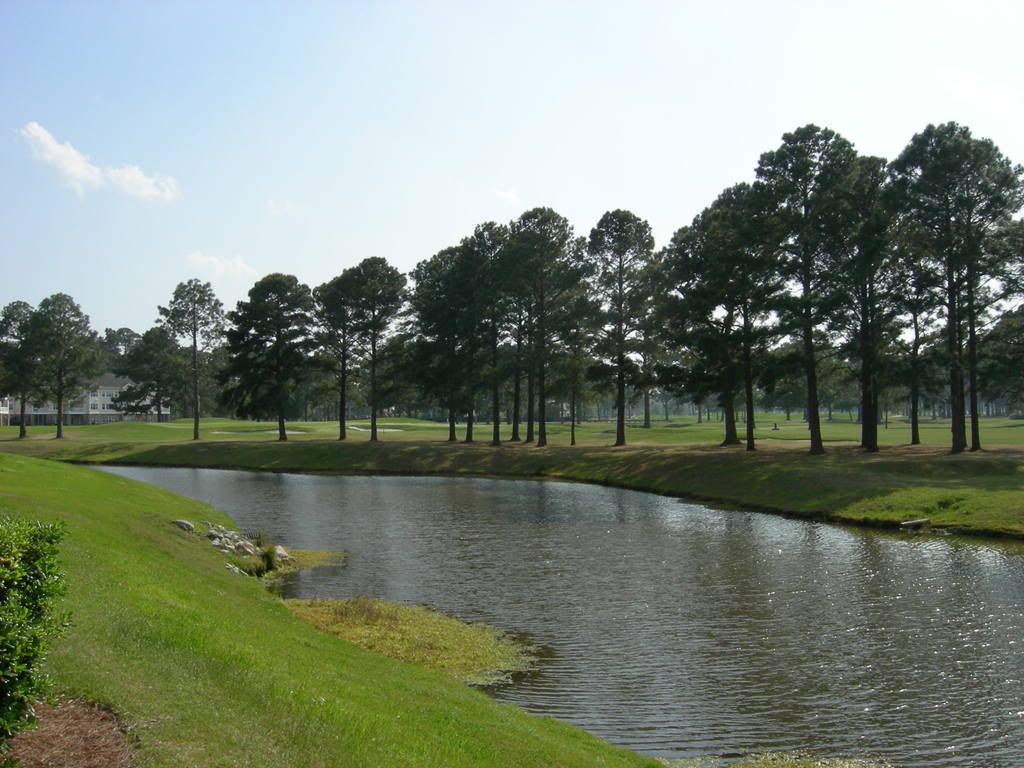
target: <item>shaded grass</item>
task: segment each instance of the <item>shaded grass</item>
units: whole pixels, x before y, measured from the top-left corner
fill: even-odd
[[[124,422],[64,428],[68,441],[101,443],[186,442],[191,441],[192,423],[189,419],[162,423]],[[723,439],[723,424],[716,421],[697,422],[694,417],[673,417],[667,422],[656,418],[647,430],[637,421],[627,422],[627,440],[632,445],[670,446],[687,445],[717,445]],[[202,438],[211,441],[277,441],[277,422],[257,422],[212,418],[202,420]],[[446,439],[447,423],[404,417],[379,418],[380,439],[386,443]],[[795,416],[788,422],[782,413],[757,413],[755,436],[763,446],[808,444],[807,424]],[[984,418],[979,422],[984,446],[1024,446],[1024,419]],[[861,427],[843,414],[836,414],[834,420],[822,419],[823,440],[829,445],[858,444]],[[338,432],[335,422],[288,422],[289,441],[336,439]],[[614,423],[607,421],[589,421],[577,426],[577,441],[583,446],[608,446],[614,442]],[[920,425],[921,438],[925,446],[943,447],[949,445],[950,421],[923,419]],[[894,417],[887,428],[879,427],[879,443],[884,446],[907,445],[910,440],[909,424],[901,417]],[[548,424],[548,439],[552,445],[569,445],[569,425],[555,421]],[[366,443],[369,439],[369,421],[349,421],[348,441]],[[54,434],[54,427],[29,427],[30,442],[49,442]],[[478,440],[489,441],[491,434],[491,424],[479,421],[475,432]],[[0,442],[16,439],[17,427],[0,427]],[[502,439],[510,437],[511,427],[501,424]],[[465,436],[465,426],[460,424],[457,429],[459,440]],[[742,438],[745,429],[742,423],[738,427]]]
[[[60,693],[97,702],[117,714],[137,741],[137,766],[234,766],[257,764],[279,766],[653,766],[653,761],[611,746],[571,726],[505,706],[435,670],[386,658],[324,633],[300,621],[256,580],[226,572],[223,555],[171,523],[179,518],[231,524],[221,512],[157,488],[85,468],[0,453],[0,514],[67,523],[61,558],[70,584],[65,606],[72,614],[72,629],[54,645],[47,667]]]
[[[484,624],[468,624],[439,612],[420,606],[394,603],[372,598],[352,598],[340,600],[289,600],[285,602],[297,616],[321,630],[392,658],[423,664],[440,670],[460,681],[478,685],[488,685],[510,681],[513,673],[527,672],[534,666],[530,650],[508,636]]]

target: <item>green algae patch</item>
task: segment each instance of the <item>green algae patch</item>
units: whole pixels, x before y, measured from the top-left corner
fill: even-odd
[[[287,605],[298,616],[319,629],[372,651],[403,661],[426,665],[438,669],[455,678],[474,685],[486,685],[509,682],[514,674],[526,672],[533,668],[534,658],[529,647],[500,631],[482,623],[466,623],[440,612],[423,607],[369,598],[354,598],[339,600],[287,600]]]
[[[275,568],[261,577],[268,587],[273,587],[276,582],[283,577],[294,572],[324,567],[343,565],[348,554],[343,551],[296,549],[288,548],[287,552],[289,560],[275,559]]]
[[[278,567],[284,570],[302,570],[343,564],[347,554],[342,551],[297,549],[288,548],[288,553],[293,561]]]

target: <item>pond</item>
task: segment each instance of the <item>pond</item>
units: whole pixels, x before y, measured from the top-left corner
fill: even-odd
[[[291,597],[371,596],[423,604],[527,636],[544,650],[539,672],[492,692],[497,699],[573,723],[617,744],[659,757],[736,756],[752,752],[811,748],[822,754],[869,754],[908,766],[1024,766],[1024,554],[1019,548],[928,536],[896,535],[744,512],[722,511],[649,494],[570,483],[481,479],[314,476],[197,469],[107,468],[118,475],[139,479],[209,503],[226,512],[244,529],[265,529],[274,539],[299,548],[346,550],[347,564],[295,574],[283,587]]]

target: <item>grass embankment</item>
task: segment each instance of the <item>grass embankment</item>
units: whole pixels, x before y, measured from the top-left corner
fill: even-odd
[[[430,439],[369,443],[362,438],[348,442],[306,439],[289,442],[222,440],[156,442],[152,439],[163,432],[163,425],[128,425],[119,431],[113,425],[81,428],[65,440],[0,441],[0,449],[71,461],[311,472],[486,475],[565,479],[606,484],[798,516],[879,525],[927,517],[932,523],[961,533],[1024,537],[1024,450],[1011,448],[952,457],[936,446],[889,447],[871,456],[850,445],[832,445],[825,456],[809,456],[798,443],[766,444],[754,454],[706,445],[631,446],[620,450],[599,445],[534,447],[521,445],[449,444]],[[136,438],[128,441],[113,439],[123,431]]]
[[[137,742],[139,766],[233,766],[257,764],[280,766],[479,766],[602,766],[655,765],[652,761],[611,746],[571,726],[505,706],[435,670],[386,658],[317,630],[298,619],[256,580],[227,572],[223,555],[170,523],[178,518],[229,523],[224,515],[204,505],[146,485],[78,467],[0,454],[0,514],[67,523],[61,556],[70,582],[65,607],[72,612],[73,626],[52,650],[47,666],[59,692],[109,706],[126,723]]]
[[[533,665],[530,650],[503,633],[483,624],[467,624],[444,614],[421,606],[391,603],[374,598],[354,598],[341,600],[289,600],[285,603],[300,618],[321,630],[368,649],[404,661],[424,664],[440,670],[458,680],[476,685],[486,685],[510,681],[512,674],[530,670]]]

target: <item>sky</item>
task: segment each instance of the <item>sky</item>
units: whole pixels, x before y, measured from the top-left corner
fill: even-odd
[[[659,247],[731,184],[752,179],[759,155],[778,146],[784,133],[811,122],[838,130],[862,152],[892,158],[927,124],[954,120],[995,141],[1014,162],[1024,162],[1024,67],[1018,54],[1024,7],[1020,2],[570,2],[156,2],[0,2],[0,304],[69,292],[100,329],[127,326],[141,332],[151,326],[177,283],[195,277],[210,281],[228,309],[265,273],[287,272],[314,287],[369,256],[382,256],[405,272],[487,220],[506,222],[535,206],[552,206],[585,236],[606,210],[628,208],[651,223]]]

